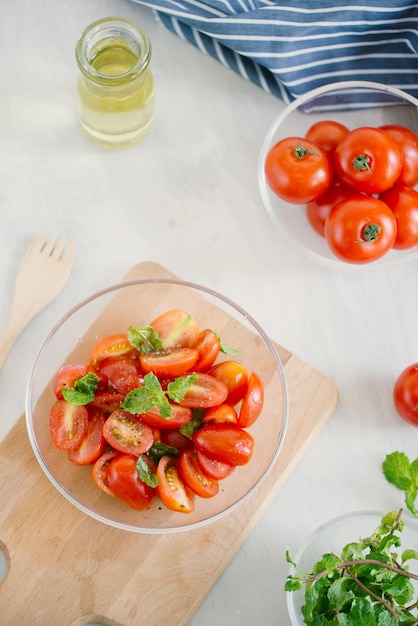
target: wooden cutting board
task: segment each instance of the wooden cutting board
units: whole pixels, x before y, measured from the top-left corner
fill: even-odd
[[[284,348],[276,345],[284,367],[290,400],[289,422],[286,437],[278,460],[262,486],[236,510],[215,522],[196,530],[164,535],[145,535],[118,530],[96,521],[79,511],[58,493],[43,473],[31,449],[23,415],[0,445],[1,482],[0,487],[0,548],[8,560],[8,572],[0,587],[0,625],[5,626],[45,626],[53,623],[62,626],[81,626],[91,621],[98,621],[108,626],[159,626],[169,624],[186,625],[232,558],[261,517],[302,456],[331,416],[337,404],[337,390],[330,380]],[[164,268],[153,263],[141,263],[130,271],[125,279],[173,277]]]

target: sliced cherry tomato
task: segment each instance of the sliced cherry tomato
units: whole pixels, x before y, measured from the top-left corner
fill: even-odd
[[[95,365],[104,359],[111,356],[129,356],[135,354],[135,349],[128,340],[127,334],[122,333],[118,333],[105,337],[97,342],[92,351],[89,360],[92,365]]]
[[[414,189],[405,185],[401,185],[397,183],[394,187],[382,193],[379,197],[394,213],[397,224],[397,234],[395,242],[392,246],[396,249],[408,249],[418,244],[418,192]]]
[[[243,399],[238,418],[238,423],[241,427],[245,428],[250,426],[257,420],[261,413],[264,405],[264,386],[259,376],[254,372],[252,372],[249,377],[248,387],[246,395]]]
[[[107,443],[103,435],[103,428],[105,421],[104,412],[96,407],[87,406],[88,416],[88,420],[87,431],[80,444],[77,448],[72,449],[68,451],[68,458],[71,463],[78,465],[90,465],[96,462],[103,453],[106,447]]]
[[[178,460],[178,474],[181,479],[196,495],[202,498],[210,498],[216,495],[219,491],[219,485],[217,481],[204,474],[196,459],[196,453],[192,450],[185,450],[180,456]]]
[[[347,134],[349,130],[346,126],[336,121],[330,120],[321,120],[321,121],[314,123],[308,130],[305,135],[305,138],[319,145],[328,152],[334,152],[336,147]]]
[[[153,436],[152,429],[137,416],[124,411],[121,409],[117,409],[110,414],[105,423],[103,429],[103,435],[109,445],[121,452],[138,456],[146,452],[153,445]]]
[[[72,404],[64,400],[57,400],[51,408],[50,413],[50,435],[55,447],[61,450],[69,450],[79,446],[87,431],[88,421],[88,412],[85,406],[80,406]]]
[[[269,151],[265,162],[265,168],[266,180],[273,191],[281,198],[289,203],[304,204],[312,201],[321,196],[329,187],[333,179],[333,168],[331,159],[327,151],[314,142],[298,137],[288,137],[277,142]]]
[[[400,146],[390,134],[378,128],[368,127],[361,127],[350,131],[338,145],[334,153],[334,161],[335,173],[343,183],[359,192],[370,194],[380,193],[391,187],[397,180],[401,172],[403,164],[403,156]]]
[[[414,426],[418,427],[418,363],[414,363],[403,370],[396,380],[393,391],[393,398],[396,410],[402,419]]]
[[[212,422],[219,423],[237,423],[238,419],[236,410],[232,406],[228,404],[224,403],[224,404],[210,408],[205,412],[203,419],[203,423],[208,423]]]
[[[380,200],[371,196],[358,195],[341,202],[332,209],[325,223],[325,236],[331,250],[336,256],[345,261],[356,264],[366,263],[379,259],[391,249],[396,239],[397,228],[395,216],[388,206]]]
[[[196,348],[198,352],[198,359],[194,367],[194,371],[199,372],[206,372],[214,363],[220,351],[220,338],[210,329],[205,329],[199,333]]]
[[[94,464],[92,468],[92,477],[94,482],[99,489],[109,495],[114,496],[113,492],[109,487],[107,483],[106,476],[107,468],[111,460],[120,454],[120,453],[114,450],[110,450],[102,454]]]
[[[121,403],[124,399],[124,395],[120,393],[114,392],[104,391],[96,392],[94,399],[90,404],[94,406],[103,410],[106,415],[110,414],[110,413],[119,408]]]
[[[379,127],[392,136],[400,145],[403,155],[403,166],[399,177],[396,182],[398,184],[402,184],[414,187],[418,182],[418,136],[412,131],[404,126],[396,125],[386,125]]]
[[[168,349],[180,347],[190,348],[194,348],[197,342],[199,330],[196,322],[187,312],[181,309],[174,309],[164,313],[155,319],[150,324],[158,334],[164,349]]]
[[[325,237],[325,222],[332,208],[341,201],[350,197],[356,193],[354,190],[350,189],[337,179],[335,179],[329,188],[321,197],[314,201],[307,204],[306,211],[308,221],[314,230],[323,237]]]
[[[54,380],[54,392],[57,399],[62,400],[63,398],[62,389],[73,389],[75,382],[87,374],[88,370],[88,366],[80,363],[70,363],[72,364],[67,364],[60,368]]]
[[[156,489],[143,482],[140,478],[136,467],[137,457],[133,455],[125,454],[120,454],[110,461],[106,471],[106,483],[114,496],[118,498],[128,506],[137,510],[146,510],[150,508],[156,496]]]
[[[252,456],[254,444],[254,439],[248,432],[238,426],[233,424],[213,423],[204,426],[193,434],[193,440],[197,449],[210,458],[233,465],[244,465],[248,463]]]
[[[145,373],[153,372],[157,377],[176,377],[184,375],[192,369],[198,358],[198,351],[192,348],[180,347],[173,348],[141,354],[140,359],[142,368]]]
[[[221,480],[229,476],[235,470],[235,466],[229,463],[222,462],[215,459],[211,459],[204,454],[199,450],[195,450],[197,461],[202,470],[207,476],[216,480]]]
[[[138,372],[138,361],[129,357],[122,356],[118,357],[107,357],[101,360],[98,366],[99,373],[107,378],[109,387],[115,391],[124,395],[143,384],[143,380]]]
[[[232,406],[236,405],[244,397],[247,390],[248,382],[248,373],[246,368],[238,362],[231,360],[220,362],[207,372],[226,385],[228,392],[226,402]]]
[[[162,417],[160,410],[156,407],[148,412],[141,414],[141,420],[153,428],[166,429],[180,428],[189,422],[192,418],[193,414],[190,408],[181,406],[173,403],[170,403],[172,411],[171,416],[167,418]]]
[[[188,389],[182,400],[177,403],[182,406],[192,408],[207,408],[221,404],[225,401],[228,395],[228,390],[225,384],[213,376],[203,373],[197,373],[197,379]]]
[[[183,452],[184,450],[193,448],[193,442],[189,438],[184,435],[177,429],[161,429],[161,441],[166,445],[172,446],[179,452]]]
[[[177,512],[190,513],[194,510],[194,494],[187,485],[185,485],[179,476],[175,460],[168,456],[163,456],[159,461],[156,474],[159,482],[157,489],[157,494],[164,505],[169,509]]]

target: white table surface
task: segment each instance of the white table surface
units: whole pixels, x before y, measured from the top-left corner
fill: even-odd
[[[407,365],[418,359],[416,260],[405,266],[379,272],[343,272],[317,265],[294,248],[280,233],[274,230],[264,210],[257,184],[257,159],[264,135],[284,105],[158,25],[150,11],[127,0],[18,0],[3,2],[0,25],[1,92],[0,105],[0,325],[6,325],[17,265],[29,242],[42,230],[64,234],[76,244],[75,265],[66,289],[21,334],[0,374],[0,437],[4,437],[23,412],[26,382],[37,350],[49,330],[68,309],[95,291],[118,282],[131,266],[146,259],[158,262],[184,279],[211,287],[230,297],[251,313],[273,339],[331,378],[339,388],[340,402],[335,413],[192,619],[191,626],[285,626],[289,624],[283,587],[288,570],[284,555],[288,546],[294,554],[303,539],[321,523],[341,513],[368,508],[388,510],[402,506],[404,497],[384,480],[380,466],[386,455],[395,450],[405,451],[413,460],[417,455],[418,431],[400,420],[392,405],[392,386],[397,375]],[[127,151],[108,152],[93,146],[79,130],[75,107],[75,84],[78,73],[74,57],[75,40],[89,22],[111,14],[131,18],[142,24],[153,42],[152,66],[158,95],[154,133],[142,144]]]

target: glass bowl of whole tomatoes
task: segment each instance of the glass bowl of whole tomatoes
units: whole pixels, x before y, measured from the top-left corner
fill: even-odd
[[[32,448],[43,471],[62,496],[92,518],[117,528],[135,532],[160,533],[192,529],[217,519],[233,510],[256,491],[276,461],[284,440],[287,422],[288,400],[284,371],[276,348],[256,321],[241,308],[222,295],[196,284],[163,278],[125,282],[101,291],[77,305],[52,329],[37,355],[28,384],[26,398],[26,424]]]
[[[418,255],[418,100],[406,92],[380,84],[361,81],[349,81],[321,87],[297,99],[285,108],[271,126],[262,144],[258,167],[259,186],[265,208],[276,227],[302,251],[323,264],[335,268],[386,267],[409,261]]]

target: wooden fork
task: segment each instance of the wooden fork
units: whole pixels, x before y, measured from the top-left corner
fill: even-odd
[[[9,352],[15,341],[27,324],[44,308],[51,302],[62,289],[68,278],[72,269],[74,254],[74,246],[71,242],[66,248],[64,238],[58,239],[54,236],[48,237],[47,233],[42,233],[32,243],[26,252],[20,263],[16,278],[10,316],[4,332],[0,340],[0,370],[3,365]]]

